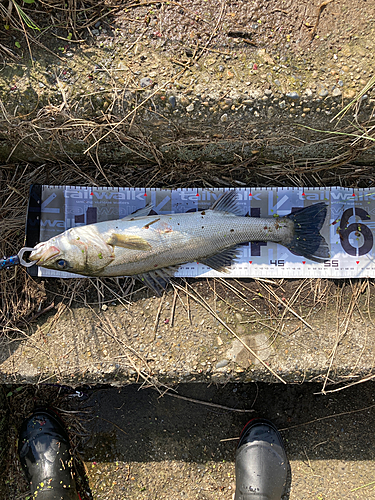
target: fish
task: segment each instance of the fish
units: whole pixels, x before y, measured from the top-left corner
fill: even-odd
[[[30,255],[29,260],[42,267],[95,277],[135,276],[157,293],[164,289],[181,264],[197,261],[226,274],[231,263],[239,257],[239,245],[254,241],[267,241],[279,243],[294,253],[316,262],[323,262],[330,257],[328,244],[320,232],[327,216],[327,205],[323,202],[317,203],[293,212],[283,217],[262,218],[244,216],[238,202],[238,194],[234,189],[223,193],[209,209],[195,212],[155,215],[149,213],[153,208],[149,205],[121,219],[97,223],[71,228],[62,233],[36,245]]]

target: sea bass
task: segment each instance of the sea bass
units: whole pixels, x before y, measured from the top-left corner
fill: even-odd
[[[156,291],[165,286],[180,265],[189,262],[198,261],[220,272],[227,272],[229,264],[238,257],[238,245],[253,241],[267,241],[279,243],[295,253],[312,260],[320,262],[329,258],[329,247],[320,232],[326,218],[327,208],[326,203],[318,203],[299,210],[284,217],[262,218],[244,217],[237,203],[237,192],[232,190],[226,192],[208,209],[203,211],[164,215],[149,215],[152,207],[148,206],[122,219],[92,224],[69,229],[45,242],[37,244],[29,258],[39,266],[90,276],[136,276]]]

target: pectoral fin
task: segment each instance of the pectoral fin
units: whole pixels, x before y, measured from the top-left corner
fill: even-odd
[[[134,250],[141,250],[148,251],[152,249],[151,245],[143,238],[139,236],[130,234],[121,234],[113,233],[106,243],[112,246],[117,246]]]

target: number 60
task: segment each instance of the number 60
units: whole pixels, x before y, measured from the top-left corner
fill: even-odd
[[[344,211],[343,215],[340,222],[340,228],[339,233],[342,246],[346,253],[353,256],[361,256],[370,252],[373,246],[373,236],[372,232],[365,224],[358,222],[352,223],[347,226],[350,217],[354,216],[354,210],[351,208]],[[358,232],[363,235],[364,240],[363,244],[358,249],[350,244],[349,237],[352,232]],[[355,215],[359,217],[361,221],[371,219],[370,215],[362,208],[355,208]]]

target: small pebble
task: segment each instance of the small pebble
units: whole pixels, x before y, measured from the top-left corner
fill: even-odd
[[[228,365],[229,364],[229,360],[225,359],[221,360],[215,365],[216,370],[217,369],[222,368]]]
[[[290,92],[286,94],[286,97],[293,100],[297,100],[299,99],[299,95],[298,93],[294,91],[295,92]]]
[[[321,87],[318,91],[318,95],[321,97],[326,97],[328,94],[328,90],[325,88]]]
[[[181,105],[185,107],[188,106],[190,101],[184,96],[183,95],[180,99],[180,101]]]
[[[192,112],[194,109],[194,104],[192,103],[186,107],[186,111],[188,112]]]
[[[144,87],[152,86],[154,82],[153,81],[152,79],[148,77],[145,77],[140,80],[140,84],[141,88],[146,88]]]

